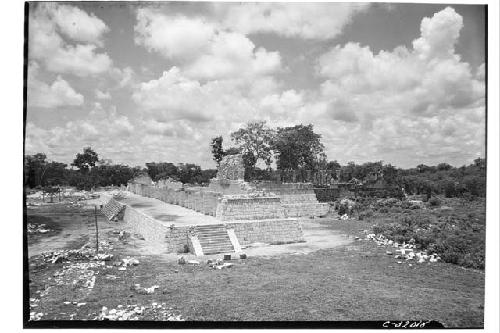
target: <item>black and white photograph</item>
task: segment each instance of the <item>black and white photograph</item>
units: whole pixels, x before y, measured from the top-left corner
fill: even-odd
[[[22,233],[13,241],[17,249],[23,292],[11,295],[21,303],[23,328],[176,328],[489,329],[498,325],[498,266],[498,177],[498,150],[498,131],[489,127],[498,120],[498,104],[490,107],[491,80],[498,84],[498,73],[488,69],[499,60],[488,56],[490,48],[498,49],[498,43],[489,43],[491,21],[497,19],[489,2],[452,3],[368,2],[140,2],[92,1],[18,3],[16,11],[23,11],[24,47],[23,69],[22,134],[23,172],[12,191],[22,193]],[[21,214],[14,221],[20,232]],[[21,201],[11,202],[20,211]]]

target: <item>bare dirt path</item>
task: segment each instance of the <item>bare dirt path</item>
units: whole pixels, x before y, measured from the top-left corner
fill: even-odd
[[[60,229],[60,232],[54,235],[38,237],[35,239],[28,237],[28,256],[31,257],[49,251],[55,251],[70,248],[72,243],[81,243],[84,239],[88,238],[89,232],[87,221],[94,218],[94,205],[91,203],[87,203],[82,207],[74,207],[67,204],[47,205],[35,207],[27,209],[28,224],[32,221],[36,221],[42,217],[45,220],[49,220],[50,224],[55,225]],[[100,233],[105,233],[114,228],[105,218],[98,213],[97,217]]]

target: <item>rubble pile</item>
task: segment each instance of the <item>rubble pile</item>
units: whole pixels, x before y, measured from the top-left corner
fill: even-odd
[[[159,304],[153,301],[149,306],[140,306],[136,304],[124,306],[119,304],[116,309],[109,309],[105,306],[101,309],[100,313],[96,319],[99,320],[115,320],[119,321],[126,320],[140,320],[145,317],[149,317],[153,320],[166,321],[185,321],[180,314],[176,314],[172,307],[168,307],[166,303]]]
[[[44,313],[35,311],[38,306],[39,306],[40,300],[41,299],[35,298],[31,298],[29,299],[30,313],[30,321],[36,321],[41,320],[44,315]]]
[[[112,249],[112,245],[108,242],[104,241],[99,241],[99,251],[102,252],[95,256],[95,249],[94,244],[87,243],[79,249],[64,250],[45,252],[41,254],[43,261],[53,263],[53,264],[71,260],[102,260],[107,261],[112,259],[113,255],[109,253]]]
[[[33,321],[37,321],[41,320],[44,314],[40,312],[41,313],[34,312],[30,312],[30,319],[28,320]]]
[[[131,286],[131,290],[136,292],[140,294],[153,294],[159,287],[159,285],[154,285],[150,287],[146,288],[143,287],[142,288],[140,284],[133,284],[135,285]]]
[[[70,265],[64,266],[62,270],[58,271],[53,274],[55,283],[58,285],[70,285],[81,288],[93,289],[95,284],[96,277],[96,273],[94,269],[105,266],[105,261],[98,261],[96,262],[85,262],[71,263]]]
[[[215,269],[219,269],[229,268],[233,266],[235,264],[225,262],[221,259],[216,259],[215,261],[211,260],[208,260],[207,263],[210,268]]]
[[[406,261],[411,260],[415,260],[419,263],[423,263],[427,261],[434,263],[442,259],[435,253],[429,255],[426,251],[415,251],[417,248],[412,238],[409,243],[404,242],[402,243],[395,242],[389,239],[382,234],[376,235],[371,233],[366,235],[365,240],[368,240],[376,242],[378,246],[391,246],[396,249],[395,252],[398,253],[394,255],[394,259],[402,259]],[[385,254],[393,256],[393,252],[388,250]],[[402,263],[402,261],[398,261],[398,263]]]
[[[132,258],[129,256],[126,257],[128,258],[124,258],[120,261],[115,261],[113,264],[113,266],[118,267],[118,270],[123,271],[125,271],[126,270],[128,266],[136,266],[140,264],[139,260]]]
[[[28,223],[27,228],[28,234],[44,234],[49,232],[52,231],[51,229],[47,228],[48,227],[44,224],[36,224]]]

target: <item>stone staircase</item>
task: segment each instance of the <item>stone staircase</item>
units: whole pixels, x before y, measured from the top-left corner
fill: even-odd
[[[119,202],[112,198],[103,206],[101,210],[102,214],[106,216],[106,218],[110,221],[114,219],[120,220],[122,217],[125,207],[125,205]]]
[[[227,231],[224,225],[218,224],[212,225],[202,225],[196,226],[196,231],[198,239],[204,255],[213,254],[228,252],[234,252],[234,248],[231,241]]]

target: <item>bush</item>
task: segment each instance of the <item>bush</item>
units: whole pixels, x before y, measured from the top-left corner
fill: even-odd
[[[381,234],[394,241],[401,242],[409,242],[413,238],[418,248],[425,250],[430,254],[437,253],[443,261],[474,269],[484,269],[485,254],[484,241],[485,234],[484,225],[474,222],[474,218],[470,216],[442,216],[438,217],[423,213],[413,212],[402,217],[398,222],[385,224],[378,224],[373,226],[372,229],[375,234]]]
[[[429,201],[430,202],[428,202],[430,206],[435,207],[436,207],[441,205],[441,201],[437,198],[436,197],[432,197]]]
[[[358,219],[360,220],[364,220],[364,219],[373,217],[374,213],[372,209],[368,209],[359,214]]]

